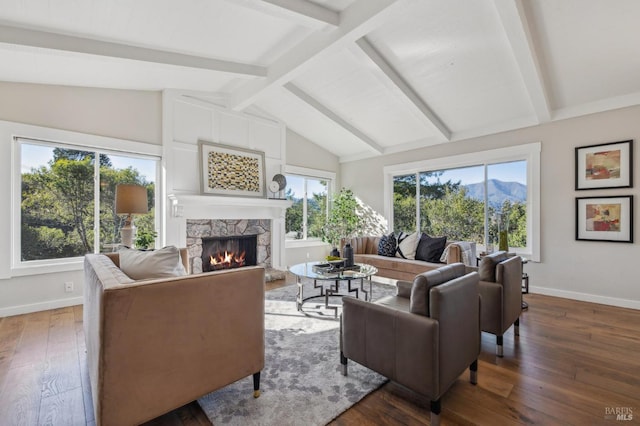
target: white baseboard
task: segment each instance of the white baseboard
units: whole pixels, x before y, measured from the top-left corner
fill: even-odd
[[[83,296],[68,298],[36,303],[31,304],[0,308],[0,317],[4,317],[42,311],[83,304]]]
[[[529,289],[530,293],[540,294],[576,300],[595,303],[640,310],[640,301],[636,300],[631,300],[609,297],[590,294],[543,287],[530,286]]]

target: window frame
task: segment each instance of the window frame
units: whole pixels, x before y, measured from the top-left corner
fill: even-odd
[[[9,255],[9,276],[22,276],[54,272],[82,270],[83,256],[69,258],[25,261],[21,261],[21,184],[22,180],[21,159],[21,140],[28,141],[34,144],[88,151],[94,151],[99,154],[115,155],[151,159],[157,161],[155,188],[155,225],[158,230],[157,242],[164,243],[164,236],[161,232],[164,221],[162,174],[162,146],[127,140],[27,125],[22,125],[15,123],[2,123],[8,125],[11,150],[11,186],[10,219],[11,225]],[[94,182],[95,187],[98,191],[100,182]],[[99,198],[99,191],[94,196]]]
[[[475,166],[488,165],[499,163],[525,160],[527,164],[527,247],[517,249],[516,254],[524,256],[532,261],[540,262],[540,164],[541,142],[535,142],[521,145],[431,159],[407,163],[385,166],[383,170],[384,176],[384,212],[389,224],[389,229],[394,229],[393,218],[393,180],[394,176],[406,175],[416,173]],[[419,224],[419,215],[415,222]],[[417,206],[417,216],[419,211]]]
[[[284,175],[292,175],[307,179],[324,180],[328,181],[327,189],[328,193],[327,195],[329,210],[332,203],[335,192],[336,178],[336,173],[328,171],[303,167],[286,165],[284,169]],[[305,230],[305,238],[293,240],[285,240],[285,248],[316,246],[325,245],[329,244],[324,242],[319,238],[306,238],[306,200],[305,203],[305,214],[303,226]]]

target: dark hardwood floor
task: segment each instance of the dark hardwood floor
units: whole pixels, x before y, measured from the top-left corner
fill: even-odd
[[[618,424],[640,424],[640,311],[530,294],[525,296],[530,308],[521,315],[520,338],[514,338],[512,329],[505,336],[504,359],[494,356],[494,336],[483,334],[477,387],[469,384],[466,372],[443,397],[443,424],[479,424],[494,425],[517,424],[565,425]],[[86,366],[81,305],[0,319],[0,425],[73,425],[94,424]],[[387,383],[333,421],[332,425],[429,425],[429,403],[393,383]],[[193,402],[151,421],[146,425],[210,425],[197,403]],[[633,416],[631,421],[616,420],[615,411]],[[267,290],[287,284],[281,281],[268,284]],[[305,425],[302,409],[300,424]]]

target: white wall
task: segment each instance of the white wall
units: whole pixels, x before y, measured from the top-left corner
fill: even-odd
[[[84,88],[27,84],[0,82],[0,121],[7,121],[136,141],[157,145],[161,145],[161,95],[156,92]],[[0,280],[0,317],[34,311],[78,304],[82,303],[82,265],[75,265],[73,270],[58,272],[43,271],[36,275],[14,276]],[[11,200],[11,137],[0,137],[0,199]],[[9,203],[5,202],[0,214],[0,233],[3,237],[0,253],[2,263],[0,276],[6,276],[9,269],[11,223]],[[64,293],[64,284],[67,280],[74,282],[75,290],[71,293]]]
[[[339,171],[340,167],[338,157],[305,138],[297,133],[287,129],[286,135],[287,139],[287,165],[332,172],[337,174],[335,188],[340,188],[340,178]],[[327,256],[331,249],[329,244],[318,242],[311,243],[297,242],[287,242],[285,257],[287,266],[312,260],[318,260]]]
[[[16,122],[97,135],[143,142],[160,145],[162,128],[161,113],[161,92],[106,89],[18,83],[0,82],[0,120]]]
[[[528,263],[524,270],[530,274],[530,292],[539,293],[640,309],[640,286],[635,263],[640,257],[640,249],[637,230],[633,244],[583,241],[575,241],[575,197],[617,195],[634,195],[635,222],[637,227],[639,189],[637,172],[633,188],[604,190],[574,191],[574,147],[633,139],[636,149],[633,170],[639,171],[640,157],[637,144],[640,137],[640,106],[546,124],[519,130],[360,161],[345,163],[341,166],[342,184],[382,214],[384,208],[383,191],[383,166],[479,151],[539,141],[542,145],[541,166],[541,263]]]

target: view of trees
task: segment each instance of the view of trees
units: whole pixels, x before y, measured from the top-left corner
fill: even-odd
[[[467,189],[460,181],[449,180],[442,182],[437,178],[444,173],[436,172],[419,173],[420,195],[420,230],[432,236],[446,236],[450,240],[474,241],[484,245],[485,205],[483,200],[469,196]],[[497,246],[498,238],[498,230],[500,226],[507,226],[509,247],[526,247],[526,202],[506,200],[500,205],[493,205],[490,201],[486,212],[489,218],[489,242]],[[394,229],[397,234],[401,231],[410,232],[416,229],[416,174],[394,177]]]
[[[322,234],[322,228],[326,219],[326,212],[327,198],[326,191],[319,193],[313,193],[306,199],[307,207],[307,238],[321,238]],[[295,235],[293,239],[299,239],[303,238],[304,215],[304,206],[305,198],[296,196],[290,187],[286,192],[286,198],[293,201],[293,205],[287,209],[285,219],[285,227],[287,235]]]
[[[22,174],[21,203],[21,257],[23,261],[75,257],[94,251],[95,197],[94,179],[96,154],[94,152],[55,148],[53,152],[53,158],[46,164]],[[134,183],[147,187],[150,213],[136,218],[136,225],[140,232],[153,232],[155,227],[154,222],[154,183],[147,181],[135,168],[115,169],[108,155],[100,154],[99,159],[99,221],[100,243],[105,244],[114,244],[120,241],[119,231],[124,219],[115,214],[115,186],[120,183]]]

